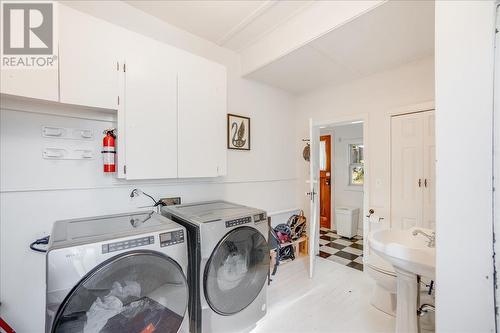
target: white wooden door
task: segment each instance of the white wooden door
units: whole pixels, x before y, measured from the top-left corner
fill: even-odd
[[[131,33],[128,40],[131,49],[127,50],[123,107],[125,127],[125,140],[126,171],[125,175],[127,179],[152,179],[177,178],[177,75],[175,63],[176,54],[174,49],[163,44]]]
[[[309,232],[308,230],[309,240],[309,277],[312,278],[314,274],[316,255],[319,250],[319,228],[320,224],[319,217],[320,210],[319,189],[319,179],[320,175],[319,162],[319,147],[320,135],[319,128],[313,125],[313,120],[310,118],[309,125],[310,149],[310,166],[309,189],[308,196],[310,200]]]
[[[117,170],[116,177],[122,179],[126,179],[126,150],[125,146],[126,138],[125,105],[126,97],[125,99],[126,88],[125,83],[126,79],[125,66],[125,55],[122,55],[122,57],[119,61],[118,82],[118,99],[117,120],[116,135],[117,133],[116,143],[116,147],[117,157],[116,155]]]
[[[198,177],[214,177],[226,174],[226,145],[225,141],[226,135],[226,68],[220,65],[190,54],[184,54],[180,60],[178,83],[178,172],[179,178]]]
[[[434,111],[423,112],[392,117],[391,126],[391,227],[398,229],[406,229],[416,226],[431,228],[435,228],[435,138]]]
[[[435,175],[436,158],[435,135],[435,116],[433,111],[422,113],[423,123],[423,174],[424,182],[422,204],[423,202],[423,211],[422,215],[423,217],[422,226],[428,228],[435,230],[435,199],[435,184],[436,180]]]
[[[119,42],[121,29],[111,24],[64,5],[60,5],[59,49],[60,89],[60,102],[65,103],[111,109],[117,109],[118,85],[118,61],[120,57]]]
[[[391,227],[398,229],[407,229],[420,224],[422,220],[422,191],[423,183],[422,142],[423,120],[420,114],[408,114],[410,115],[397,116],[392,118],[391,129],[391,154],[392,158],[391,169]]]

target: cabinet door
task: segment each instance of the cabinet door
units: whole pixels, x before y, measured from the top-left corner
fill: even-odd
[[[422,140],[423,118],[418,114],[410,114],[412,115],[397,116],[392,118],[391,127],[391,155],[392,159],[391,166],[391,219],[392,227],[398,229],[407,229],[414,226],[421,226],[422,216],[422,191],[423,185]]]
[[[178,105],[179,119],[179,165],[179,178],[196,177],[214,177],[226,174],[225,118],[226,114],[226,71],[225,67],[195,56],[186,54],[182,59],[182,64],[179,73],[178,87],[179,91]]]
[[[126,38],[131,48],[127,51],[125,76],[124,111],[125,132],[120,135],[125,135],[126,179],[150,179],[177,178],[177,80],[176,67],[167,65],[177,56],[174,49],[153,40],[132,33]]]
[[[65,103],[111,109],[117,109],[118,83],[118,76],[117,63],[119,56],[119,41],[118,27],[69,7],[60,4],[60,24],[59,33],[60,55],[60,101]]]
[[[423,200],[423,227],[435,229],[435,167],[436,163],[435,150],[435,116],[433,111],[423,113],[423,175],[424,179]]]
[[[0,93],[49,101],[59,101],[59,83],[58,79],[59,61],[55,60],[54,65],[49,68],[38,69],[34,67],[30,67],[13,69],[3,66],[0,62]],[[54,40],[53,49],[54,54],[59,58],[58,49],[58,44]],[[53,3],[54,12],[58,11],[59,3]],[[58,25],[57,17],[58,15],[54,15],[54,28]],[[25,55],[30,58],[34,55]],[[25,59],[25,56],[20,57]],[[3,25],[3,20],[1,24]]]

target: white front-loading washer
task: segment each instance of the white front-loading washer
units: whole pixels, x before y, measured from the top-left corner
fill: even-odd
[[[186,232],[184,227],[154,212],[139,212],[54,222],[46,257],[47,273],[46,308],[46,332],[68,332],[75,333],[100,332],[104,333],[119,332],[189,332],[188,310],[188,286],[186,277],[188,265],[186,238]]]
[[[267,290],[267,281],[269,269],[268,225],[266,211],[223,201],[212,201],[163,207],[161,213],[186,227],[188,236],[189,268],[190,308],[191,332],[198,333],[240,332],[249,330],[266,314]]]

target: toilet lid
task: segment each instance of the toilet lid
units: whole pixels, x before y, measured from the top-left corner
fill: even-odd
[[[388,274],[395,275],[395,271],[392,265],[388,262],[384,260],[380,257],[374,254],[372,254],[366,258],[366,264],[370,266],[374,269]]]

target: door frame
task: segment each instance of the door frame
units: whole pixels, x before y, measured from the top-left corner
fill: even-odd
[[[365,166],[365,175],[363,187],[363,208],[361,213],[363,214],[363,255],[366,256],[368,248],[368,235],[369,229],[368,220],[365,216],[368,214],[370,199],[369,201],[370,177],[370,150],[368,141],[369,135],[369,113],[360,113],[356,114],[336,117],[328,120],[311,119],[313,127],[318,129],[318,142],[320,139],[320,127],[333,127],[352,124],[354,122],[363,122],[363,138]],[[317,232],[313,236],[315,237],[314,241],[315,247],[314,252],[309,254],[315,257],[319,252],[319,237],[320,233],[319,220],[319,216],[317,223],[318,223]],[[309,221],[312,221],[312,212],[309,212]],[[319,155],[314,157],[319,159]]]
[[[494,170],[499,170],[500,160],[500,89],[496,86],[500,86],[500,35],[497,33],[495,37],[494,74],[494,86],[493,107],[493,187],[496,189],[500,188],[500,172]],[[493,240],[499,232],[500,226],[500,195],[494,191],[493,196]],[[500,245],[498,241],[494,243],[493,253],[494,263],[494,269],[498,271],[500,264],[497,255],[500,251]],[[500,29],[500,0],[497,0],[495,4],[496,6],[496,20],[495,25],[497,29]],[[500,289],[495,287],[495,307],[498,308],[500,300]],[[497,332],[500,327],[500,316],[496,310],[495,320]]]

